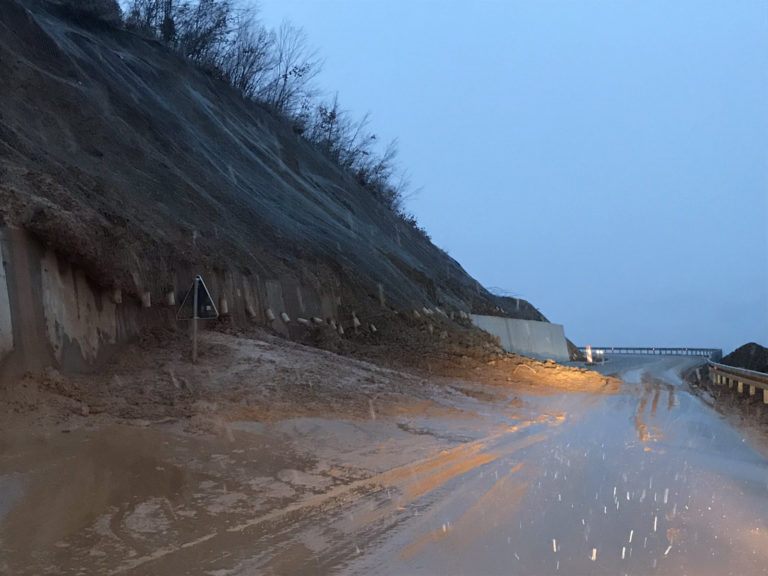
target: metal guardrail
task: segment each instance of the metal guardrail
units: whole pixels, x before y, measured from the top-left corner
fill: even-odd
[[[763,402],[768,405],[768,374],[708,361],[710,378],[715,384],[726,385],[730,388],[736,387],[739,393],[744,393],[744,386],[748,386],[748,391],[750,396],[754,395],[759,388],[763,391]]]
[[[609,347],[591,346],[592,351],[601,350],[606,354],[628,354],[651,355],[675,355],[698,356],[704,356],[711,360],[720,360],[722,357],[722,349],[708,348],[661,347]],[[586,347],[580,347],[579,351],[586,352]]]

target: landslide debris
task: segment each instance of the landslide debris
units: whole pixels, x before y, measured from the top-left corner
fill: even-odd
[[[431,406],[430,410],[449,410],[455,394],[506,404],[510,395],[545,395],[568,392],[616,393],[621,381],[589,371],[512,355],[467,339],[445,346],[428,348],[417,355],[402,354],[402,349],[392,345],[385,349],[358,342],[350,357],[289,341],[262,330],[234,331],[222,327],[200,333],[199,365],[190,364],[190,342],[187,334],[164,329],[146,330],[139,340],[127,346],[95,374],[62,374],[51,368],[16,379],[0,389],[0,432],[22,434],[24,430],[67,430],[119,422],[143,426],[177,420],[191,433],[222,434],[230,421],[271,422],[293,418],[314,417],[365,420],[400,415],[418,406]]]

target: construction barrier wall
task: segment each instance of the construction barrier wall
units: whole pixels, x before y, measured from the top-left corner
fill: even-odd
[[[504,351],[539,359],[549,359],[561,362],[569,361],[569,356],[563,326],[552,323],[473,314],[471,317],[474,324],[479,328],[499,338]]]

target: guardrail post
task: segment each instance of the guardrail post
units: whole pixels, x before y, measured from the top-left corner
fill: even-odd
[[[749,396],[755,396],[758,390],[762,390],[763,399],[763,403],[768,405],[768,373],[764,373],[720,364],[710,361],[709,364],[709,375],[712,382],[716,384],[727,384],[729,389],[737,388],[738,394],[745,394],[745,387],[748,388],[748,392]]]

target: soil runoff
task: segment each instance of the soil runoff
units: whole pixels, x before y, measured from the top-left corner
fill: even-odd
[[[520,359],[485,367],[475,378],[434,376],[383,367],[273,338],[249,339],[208,332],[201,343],[201,367],[191,370],[173,345],[149,355],[139,371],[117,362],[104,377],[70,379],[51,372],[25,379],[7,391],[0,456],[0,571],[7,573],[206,574],[297,574],[572,573],[764,573],[768,567],[765,441],[762,431],[737,428],[684,385],[678,374],[697,360],[683,357],[612,359],[600,369],[623,380]]]

